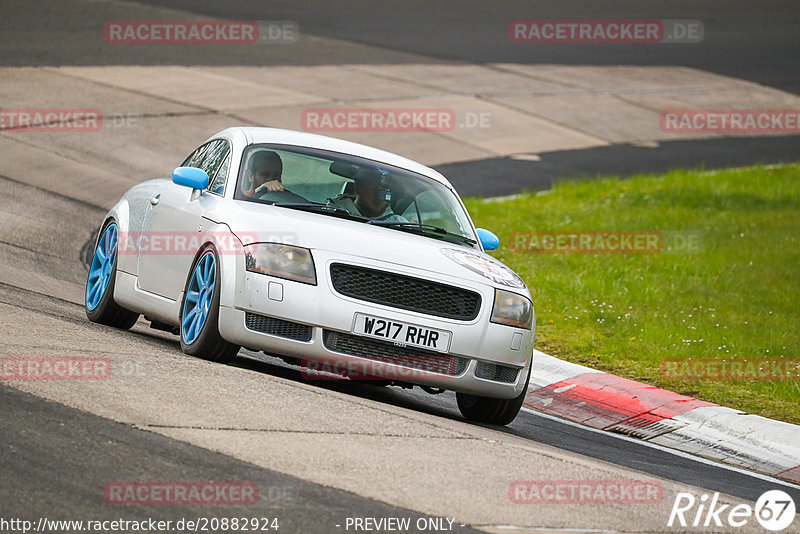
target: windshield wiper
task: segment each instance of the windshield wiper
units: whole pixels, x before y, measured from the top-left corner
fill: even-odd
[[[368,218],[353,214],[346,209],[324,204],[312,203],[275,202],[270,205],[313,212],[365,222],[369,222]]]
[[[431,232],[440,236],[454,238],[472,245],[477,244],[477,241],[460,234],[450,232],[443,228],[438,226],[428,224],[394,221],[381,221],[369,220],[368,224],[388,227],[434,237],[438,236],[428,233]]]

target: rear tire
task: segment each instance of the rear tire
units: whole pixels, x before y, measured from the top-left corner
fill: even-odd
[[[519,412],[526,396],[532,367],[530,366],[522,393],[518,397],[511,399],[501,399],[484,397],[462,393],[456,393],[458,407],[463,417],[469,421],[473,422],[504,426],[509,424],[515,419]]]
[[[118,305],[113,298],[117,271],[118,229],[115,220],[110,220],[103,228],[97,241],[87,277],[85,296],[85,311],[88,319],[93,322],[110,326],[121,329],[129,329],[138,321],[139,314],[128,310]]]
[[[212,246],[208,246],[201,253],[193,266],[187,281],[181,308],[180,337],[181,347],[184,353],[218,363],[229,363],[236,355],[241,348],[224,340],[219,333],[218,325],[220,293],[219,288],[219,264],[215,250]]]

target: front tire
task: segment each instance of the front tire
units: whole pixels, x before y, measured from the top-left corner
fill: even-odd
[[[526,397],[532,365],[529,368],[528,373],[522,393],[518,397],[511,399],[501,399],[484,397],[462,393],[456,393],[457,403],[461,414],[467,421],[503,426],[510,424],[518,414]]]
[[[128,310],[118,305],[113,298],[117,269],[118,235],[118,228],[116,222],[112,220],[106,224],[97,241],[87,277],[85,296],[85,311],[88,319],[93,322],[123,329],[130,329],[138,321],[139,314]]]
[[[229,363],[239,351],[240,347],[226,341],[220,336],[218,327],[220,294],[219,287],[219,264],[214,247],[208,246],[199,256],[192,269],[186,285],[181,311],[180,337],[182,349],[184,353],[219,363]]]

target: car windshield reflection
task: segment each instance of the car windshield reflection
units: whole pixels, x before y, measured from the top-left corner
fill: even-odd
[[[442,184],[428,177],[390,165],[354,156],[310,148],[281,145],[251,145],[244,153],[234,199],[271,204],[283,207],[350,219],[382,226],[393,230],[410,232],[474,247],[477,242],[467,215],[455,194]]]

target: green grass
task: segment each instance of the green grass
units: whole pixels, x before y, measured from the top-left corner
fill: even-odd
[[[537,314],[537,348],[560,358],[734,408],[793,423],[800,423],[800,379],[777,381],[724,381],[670,378],[662,374],[659,367],[664,360],[733,359],[800,359],[800,163],[786,166],[740,168],[718,171],[677,171],[661,176],[639,176],[623,180],[612,178],[560,183],[549,191],[495,199],[466,198],[466,204],[477,226],[492,229],[501,239],[501,248],[492,254],[520,274],[532,292]],[[511,251],[511,234],[530,231],[661,231],[667,249],[651,254],[548,254]],[[700,245],[689,249],[679,247],[675,231],[699,236]]]

